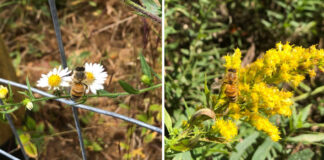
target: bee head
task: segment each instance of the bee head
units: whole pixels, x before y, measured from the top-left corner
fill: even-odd
[[[236,69],[231,68],[227,70],[229,71],[227,72],[231,72],[236,73]]]
[[[85,68],[83,67],[76,67],[75,70],[78,71],[85,71]]]

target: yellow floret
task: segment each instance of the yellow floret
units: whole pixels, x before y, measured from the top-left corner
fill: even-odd
[[[8,91],[7,87],[5,87],[1,85],[0,86],[0,99],[1,99],[5,98],[8,92]]]
[[[280,133],[277,127],[270,123],[270,121],[268,119],[261,116],[257,114],[252,114],[251,117],[250,121],[252,125],[256,127],[257,130],[263,131],[269,135],[273,141],[278,141],[280,138],[279,133],[280,135]]]
[[[232,140],[236,135],[237,135],[238,131],[237,127],[233,121],[229,120],[226,121],[222,119],[217,119],[219,120],[216,120],[214,125],[212,126],[212,130],[213,129],[219,132],[221,135],[222,136],[228,141]]]

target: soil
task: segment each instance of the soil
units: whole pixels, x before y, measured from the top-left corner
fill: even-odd
[[[136,88],[147,88],[140,80],[142,73],[138,54],[142,52],[149,64],[157,74],[161,74],[161,26],[155,22],[136,14],[132,9],[119,0],[112,0],[108,1],[96,0],[96,7],[92,6],[88,1],[80,0],[78,1],[60,1],[57,5],[58,15],[69,68],[74,68],[87,62],[101,63],[109,75],[105,83],[105,90],[109,92],[124,92],[117,81],[122,80],[127,82]],[[47,73],[60,63],[60,56],[47,1],[31,1],[27,4],[17,2],[9,6],[3,7],[0,14],[4,19],[0,21],[0,30],[10,52],[21,83],[25,84],[27,75],[33,87],[43,73]],[[148,131],[142,133],[143,128],[122,121],[105,115],[95,114],[79,109],[79,119],[89,119],[80,123],[83,130],[83,137],[90,142],[98,142],[103,150],[97,151],[87,144],[87,159],[125,159],[126,154],[132,154],[131,159],[161,159],[161,135],[157,134],[153,140],[148,143],[144,142],[145,135],[154,132]],[[42,137],[42,145],[38,147],[39,159],[61,159],[74,160],[82,159],[78,138],[75,128],[71,107],[54,101],[48,101],[44,103],[39,103],[39,111],[27,112],[27,116],[33,117],[37,124],[45,123],[45,131]],[[161,87],[152,91],[138,95],[133,95],[115,98],[89,98],[85,104],[124,115],[134,118],[140,113],[149,113],[149,106],[153,104],[161,104]],[[161,119],[156,118],[151,124],[161,128]],[[130,109],[122,108],[120,104],[127,104]],[[160,83],[158,79],[154,79],[154,84]],[[154,117],[158,114],[154,112]],[[50,131],[53,127],[54,132]]]

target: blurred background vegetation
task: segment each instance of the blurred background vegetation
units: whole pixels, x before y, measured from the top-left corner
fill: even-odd
[[[161,82],[156,77],[149,83],[143,82],[139,54],[143,54],[147,62],[154,72],[161,76],[162,61],[161,52],[161,25],[149,19],[144,17],[120,0],[75,0],[71,1],[63,0],[56,0],[57,7],[63,42],[68,61],[68,67],[72,69],[87,62],[101,63],[108,73],[108,78],[104,85],[107,92],[124,92],[118,81],[123,80],[137,89],[142,89]],[[0,0],[0,35],[4,41],[13,63],[19,83],[26,84],[25,80],[28,75],[31,86],[35,86],[42,73],[46,73],[61,64],[57,42],[47,0]],[[110,117],[79,109],[79,116],[83,134],[84,142],[87,152],[88,159],[150,159],[154,157],[161,158],[161,135],[144,128]],[[37,103],[32,111],[27,111],[22,125],[16,127],[32,145],[29,156],[39,159],[81,159],[81,153],[72,115],[71,107],[54,101]],[[115,98],[89,98],[85,104],[125,115],[161,128],[162,113],[161,108],[161,87],[146,93]],[[134,1],[154,13],[161,14],[161,1],[146,0]],[[14,155],[18,155],[18,150],[14,139],[0,147]]]
[[[242,65],[250,64],[267,50],[275,47],[276,42],[284,43],[288,41],[292,44],[307,47],[315,45],[319,48],[324,48],[324,0],[277,0],[273,1],[249,0],[236,1],[232,0],[199,0],[190,2],[173,0],[165,0],[165,14],[166,18],[165,33],[166,40],[165,47],[166,63],[165,90],[165,108],[170,115],[175,128],[180,127],[183,120],[187,120],[194,112],[196,106],[204,105],[205,99],[203,90],[205,74],[207,75],[208,85],[216,94],[221,83],[224,70],[222,57],[227,54],[232,54],[235,48],[240,48],[243,54]],[[184,153],[167,152],[167,159],[188,159],[192,158],[201,159],[237,159],[241,158],[246,159],[280,158],[291,159],[299,158],[306,159],[324,159],[323,139],[309,134],[316,132],[324,132],[324,103],[323,92],[312,96],[308,94],[324,85],[324,74],[317,71],[317,76],[313,79],[307,77],[303,84],[294,89],[297,99],[293,107],[295,113],[291,118],[281,119],[280,128],[281,132],[292,137],[304,136],[304,139],[282,141],[275,143],[267,140],[265,135],[254,135],[255,130],[242,124],[239,135],[239,141],[228,145],[223,144],[203,146]],[[274,122],[279,118],[273,118]]]

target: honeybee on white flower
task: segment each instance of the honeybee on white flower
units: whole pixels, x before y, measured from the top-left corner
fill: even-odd
[[[107,72],[105,72],[103,67],[101,64],[93,63],[85,63],[85,67],[76,67],[71,76],[71,71],[67,69],[69,68],[62,69],[61,66],[57,69],[56,67],[53,71],[51,71],[47,74],[42,74],[42,75],[41,79],[37,82],[37,86],[40,87],[47,87],[51,90],[52,89],[57,90],[61,88],[59,87],[71,87],[70,93],[73,100],[78,99],[86,93],[89,93],[90,91],[94,94],[96,94],[98,90],[100,90],[104,89],[104,83],[106,79],[108,76]]]

